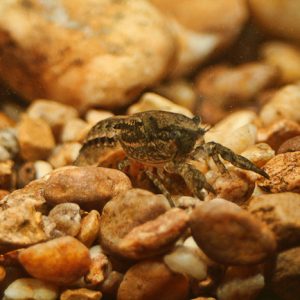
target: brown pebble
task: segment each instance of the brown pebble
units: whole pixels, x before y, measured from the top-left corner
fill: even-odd
[[[188,216],[185,211],[177,208],[173,208],[154,219],[133,228],[120,242],[119,247],[123,255],[133,259],[139,259],[152,256],[165,251],[175,243],[175,242],[185,230],[188,224]]]
[[[296,247],[286,251],[279,253],[276,260],[275,267],[273,275],[271,279],[271,287],[274,292],[283,300],[299,300],[300,290],[300,247]]]
[[[278,154],[287,152],[291,152],[300,151],[300,135],[297,136],[292,138],[291,138],[285,141],[285,142],[281,144],[277,152]]]
[[[295,152],[288,152],[277,155],[265,164],[263,169],[266,171],[270,178],[269,179],[261,178],[258,182],[259,187],[269,192],[275,193],[284,192],[300,192],[300,150]]]
[[[106,204],[102,212],[100,226],[100,240],[101,246],[105,248],[108,252],[123,256],[125,254],[119,245],[122,238],[123,238],[135,227],[154,219],[168,210],[169,206],[168,202],[164,196],[160,195],[155,195],[149,191],[138,189],[132,189],[125,192],[116,197],[111,201]]]
[[[215,173],[215,182],[210,182],[219,198],[227,199],[227,200],[235,203],[241,205],[247,201],[251,195],[255,187],[255,183],[250,180],[245,174],[237,170],[237,171],[232,170],[230,173],[224,174],[221,176],[217,173]],[[211,176],[213,172],[214,171],[210,171]]]
[[[45,186],[45,199],[49,202],[55,204],[70,202],[78,203],[82,208],[92,209],[94,208],[99,210],[102,209],[106,202],[110,200],[121,192],[131,188],[131,183],[128,177],[120,171],[112,169],[91,166],[89,167],[68,167],[57,170],[50,174]]]
[[[300,195],[296,193],[285,192],[287,193],[263,194],[252,198],[247,209],[255,216],[268,224],[269,228],[275,233],[278,245],[281,249],[298,245],[300,242]]]
[[[19,255],[19,260],[22,265],[30,275],[38,279],[44,280],[61,285],[73,282],[88,272],[91,261],[89,254],[88,248],[87,248],[75,238],[68,236],[57,238],[47,242],[38,244],[21,251]]]
[[[198,245],[208,257],[220,263],[228,265],[243,265],[260,263],[274,253],[276,246],[276,241],[273,232],[262,222],[257,219],[248,212],[242,209],[234,203],[221,199],[214,199],[196,207],[191,214],[190,223],[193,237]]]
[[[101,290],[105,295],[109,295],[114,299],[116,298],[117,292],[120,285],[124,277],[122,273],[115,271],[111,271],[108,276],[104,281],[101,286]]]
[[[218,287],[217,292],[218,300],[231,300],[235,299],[252,300],[257,299],[258,295],[265,286],[265,281],[262,268],[258,266],[236,266],[227,268],[226,272],[222,281]]]
[[[163,263],[157,260],[150,260],[148,261],[143,261],[137,264],[136,264],[127,271],[121,284],[118,291],[117,300],[152,300],[156,299],[163,300],[187,300],[189,291],[189,279],[183,275],[174,273]]]

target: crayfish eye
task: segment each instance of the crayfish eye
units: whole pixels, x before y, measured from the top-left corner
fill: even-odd
[[[198,125],[199,125],[201,121],[201,117],[197,115],[198,116],[193,117],[193,119],[192,119],[195,124]]]

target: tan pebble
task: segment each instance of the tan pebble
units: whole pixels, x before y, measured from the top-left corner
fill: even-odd
[[[277,155],[269,161],[264,165],[264,169],[270,177],[269,179],[264,178],[260,178],[258,184],[262,189],[273,193],[284,192],[300,192],[300,151],[295,152],[289,152]]]
[[[13,188],[14,188],[14,178],[15,180],[14,173],[14,169],[13,171],[14,166],[14,162],[12,160],[8,160],[6,161],[0,161],[0,189],[4,189],[9,190]]]
[[[172,199],[174,202],[176,207],[183,209],[190,209],[194,207],[195,207],[196,204],[199,204],[199,200],[200,199],[189,196],[173,196]]]
[[[100,226],[100,216],[99,212],[95,210],[92,210],[82,219],[81,224],[80,231],[77,236],[77,239],[82,242],[82,243],[88,247],[90,247],[93,243],[97,237],[99,232]]]
[[[235,203],[241,205],[247,201],[251,195],[253,191],[255,186],[255,182],[251,181],[245,174],[237,170],[237,171],[232,170],[230,173],[221,175],[217,174],[214,176],[215,180],[210,182],[210,183],[216,191],[216,195],[219,197]],[[210,171],[210,177],[212,174],[213,171]],[[227,169],[230,170],[230,168]]]
[[[297,193],[293,193],[285,192],[287,193],[264,194],[252,198],[247,209],[258,218],[268,224],[269,228],[272,229],[276,236],[277,242],[281,249],[298,245],[300,241],[300,195]]]
[[[58,137],[61,131],[63,126],[67,121],[72,119],[78,117],[78,113],[76,109],[71,106],[62,104],[55,101],[43,99],[37,99],[31,104],[27,110],[27,114],[32,118],[36,118],[44,120],[51,128],[55,136]]]
[[[245,125],[250,124],[254,124],[257,117],[256,113],[252,111],[248,110],[240,110],[230,114],[225,118],[216,124],[211,130],[206,133],[211,133],[210,131],[211,131],[216,134],[220,134],[221,135],[229,131],[232,131],[237,129]]]
[[[89,272],[85,275],[84,279],[86,283],[90,286],[99,286],[107,278],[109,274],[112,270],[112,266],[111,263],[108,258],[102,251],[102,250],[99,246],[95,246],[90,249],[90,255],[92,260],[90,265]]]
[[[274,253],[276,246],[276,241],[273,232],[262,222],[257,219],[248,212],[242,209],[234,203],[221,199],[214,199],[196,207],[191,215],[190,224],[192,231],[192,235],[198,245],[204,252],[207,256],[216,261],[223,264],[236,265],[256,264],[264,260]]]
[[[33,181],[32,181],[23,188],[22,189],[18,189],[9,194],[1,204],[4,205],[5,203],[6,207],[5,208],[18,206],[26,203],[28,206],[32,206],[37,209],[41,210],[45,203],[45,200],[43,195],[44,191],[45,184],[46,182],[44,178],[40,178],[42,179],[37,179]]]
[[[264,143],[259,143],[249,147],[244,151],[240,154],[255,164],[256,166],[261,167],[266,163],[272,158],[275,156],[275,152],[268,144]]]
[[[58,289],[55,285],[37,279],[29,278],[19,278],[11,283],[4,292],[4,300],[26,300],[28,299],[37,300],[43,299],[44,300],[56,300],[58,296]]]
[[[249,111],[243,110],[231,114],[218,123],[208,131],[205,135],[205,142],[214,141],[223,144],[238,153],[240,153],[245,150],[250,146],[254,144],[256,140],[256,135],[257,129],[255,125],[256,113]]]
[[[0,130],[7,128],[12,127],[15,125],[15,121],[9,117],[9,116],[2,112],[0,112]]]
[[[155,88],[155,92],[158,94],[163,96],[177,104],[188,109],[188,110],[192,111],[195,109],[196,105],[197,97],[196,92],[191,84],[187,81],[182,79],[177,79],[179,80],[173,80],[157,87]]]
[[[165,263],[173,272],[183,274],[195,279],[200,280],[204,280],[207,276],[207,267],[205,261],[202,260],[197,251],[195,251],[189,247],[183,246],[178,246],[169,253],[165,255],[163,259]]]
[[[140,300],[151,300],[155,299],[166,300],[184,300],[188,299],[189,289],[189,283],[188,278],[181,274],[171,272],[169,268],[162,262],[157,260],[147,260],[136,264],[127,271],[121,284],[118,291],[117,300],[127,300],[131,299]]]
[[[229,267],[226,271],[225,275],[221,283],[217,289],[217,296],[219,300],[229,300],[236,299],[251,300],[256,299],[259,294],[265,285],[265,281],[262,268],[255,266],[254,267],[250,266],[242,267]]]
[[[180,106],[174,103],[168,99],[154,93],[145,93],[136,104],[131,105],[128,109],[128,114],[132,114],[145,111],[152,110],[162,110],[171,112],[175,113],[179,113],[185,115],[189,117],[193,117],[193,114],[186,108],[182,106]]]
[[[87,111],[85,115],[85,119],[87,122],[93,126],[97,123],[107,118],[115,116],[114,115],[111,111],[101,110],[91,109]]]
[[[236,153],[239,154],[241,153],[251,146],[255,144],[257,137],[257,128],[255,125],[251,124],[247,124],[233,131],[226,133],[220,142],[222,145],[229,148]]]
[[[272,0],[263,2],[259,0],[250,0],[248,4],[250,9],[251,9],[252,15],[259,25],[261,27],[273,36],[273,35],[281,37],[284,39],[288,40],[292,39],[293,40],[299,41],[300,31],[300,27],[299,23],[300,17],[300,2],[293,0]]]
[[[102,209],[106,202],[110,200],[118,194],[131,188],[131,184],[129,179],[125,174],[120,171],[112,169],[97,167],[73,167],[69,168],[64,168],[56,171],[50,174],[45,186],[45,193],[44,191],[45,198],[48,202],[57,204],[67,202],[74,202],[84,207]]]
[[[132,189],[128,191],[125,191],[106,204],[101,214],[100,231],[100,240],[101,246],[111,253],[117,254],[122,256],[123,252],[119,245],[121,240],[135,227],[154,219],[168,210],[169,206],[168,201],[161,195],[155,195],[149,191],[138,189]]]
[[[0,161],[9,160],[9,159],[13,159],[15,156],[19,151],[19,146],[18,141],[16,135],[16,130],[13,128],[8,128],[0,130]]]
[[[300,276],[300,247],[296,247],[283,252],[279,253],[276,259],[275,265],[270,284],[272,290],[283,300],[299,300],[300,290],[299,280]]]
[[[234,106],[241,106],[246,103],[248,103],[262,91],[272,84],[277,75],[277,70],[275,67],[261,63],[247,63],[236,67],[232,67],[221,65],[210,67],[199,74],[196,82],[196,86],[199,94],[208,101],[212,102],[219,107],[226,108],[231,108]]]
[[[175,243],[175,242],[186,229],[188,224],[188,216],[185,211],[177,208],[174,208],[169,210],[155,219],[135,227],[127,234],[122,238],[118,246],[123,256],[134,259],[139,259],[152,256],[165,251]]]
[[[178,22],[176,26],[181,28],[179,33],[175,31],[178,42],[178,57],[175,63],[175,70],[172,70],[172,76],[182,78],[182,75],[190,73],[202,63],[211,57],[214,52],[222,52],[233,41],[239,33],[248,17],[248,10],[245,2],[238,0],[222,0],[217,2],[203,1],[190,2],[189,0],[174,1],[164,0],[151,0],[167,17],[171,17]],[[199,18],[199,15],[206,17],[204,18]],[[218,19],[218,22],[213,21]]]
[[[297,122],[285,119],[282,119],[277,121],[269,126],[265,127],[259,129],[258,132],[257,138],[258,142],[264,142],[268,144],[276,151],[282,143],[286,141],[287,139],[291,138],[300,134],[300,126]]]
[[[12,157],[8,151],[4,147],[0,145],[0,161],[3,161],[11,159]]]
[[[296,85],[287,85],[278,90],[273,96],[262,108],[259,114],[260,119],[264,126],[270,125],[273,123],[282,119],[287,119],[292,121],[299,122],[300,120],[300,86]]]
[[[49,98],[65,103],[82,110],[91,107],[98,106],[108,108],[121,108],[127,106],[139,95],[142,90],[154,85],[165,77],[174,61],[177,50],[176,40],[165,18],[148,1],[142,0],[119,2],[111,0],[104,2],[90,2],[82,0],[71,5],[66,2],[56,2],[49,7],[49,1],[40,3],[35,0],[28,13],[27,7],[18,2],[10,2],[1,5],[0,28],[3,37],[5,31],[5,41],[1,45],[1,76],[15,90],[30,101],[39,97]],[[46,31],[48,37],[46,45],[40,42],[45,36]],[[18,20],[19,27],[10,24],[10,20]],[[7,43],[15,44],[14,48],[8,47]],[[140,24],[144,24],[142,32]],[[20,27],[27,29],[19,31]],[[28,51],[31,55],[27,56]]]
[[[66,122],[63,127],[62,130],[60,137],[60,141],[63,143],[74,142],[80,142],[83,138],[84,135],[90,130],[91,126],[81,119],[79,118],[75,118],[67,121]]]
[[[36,278],[59,284],[61,285],[73,282],[88,272],[91,261],[88,250],[85,246],[76,239],[69,236],[57,238],[47,242],[38,244],[21,251],[19,255],[19,261],[29,274]]]
[[[33,119],[26,115],[24,115],[21,120],[18,124],[18,139],[20,147],[20,154],[23,159],[31,161],[47,159],[55,145],[55,141],[51,129],[47,123],[41,119]]]
[[[263,44],[260,50],[261,55],[265,63],[269,64],[279,69],[280,75],[280,82],[285,84],[294,82],[300,79],[300,49],[293,44],[279,41],[271,41]]]
[[[72,165],[75,160],[77,157],[82,146],[81,144],[76,142],[71,142],[73,143],[67,143],[59,145],[53,149],[52,153],[48,159],[49,163],[55,168],[59,168],[68,165]]]
[[[81,289],[70,289],[66,290],[61,294],[60,299],[61,300],[98,300],[102,299],[102,294],[100,291],[96,291],[84,288],[79,288]]]
[[[55,226],[54,230],[59,232],[61,236],[62,235],[76,236],[80,230],[80,223],[81,219],[80,212],[80,206],[74,203],[63,203],[55,206],[49,213],[48,217],[55,225]],[[58,235],[57,233],[54,235]]]
[[[300,151],[300,135],[296,136],[287,140],[283,143],[279,147],[277,152],[278,154],[288,152]]]
[[[1,243],[21,246],[30,245],[47,239],[47,235],[44,231],[42,220],[42,214],[36,209],[46,201],[37,193],[24,190],[18,190],[8,195],[1,201],[0,218],[0,239]]]

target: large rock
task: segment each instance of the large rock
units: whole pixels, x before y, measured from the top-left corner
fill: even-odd
[[[165,75],[169,68],[174,56],[175,45],[173,35],[160,14],[148,1],[141,0],[119,1],[107,0],[91,1],[64,1],[52,0],[46,1],[30,0],[26,1],[18,0],[1,0],[0,5],[0,76],[13,88],[27,99],[42,98],[49,98],[82,108],[93,105],[98,105],[109,108],[119,107],[127,104],[144,88],[155,83]]]

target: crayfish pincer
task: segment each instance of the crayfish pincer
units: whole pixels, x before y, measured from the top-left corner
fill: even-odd
[[[166,173],[174,173],[180,175],[184,180],[188,187],[195,196],[201,199],[203,198],[201,191],[203,188],[210,192],[214,193],[214,189],[206,180],[205,176],[194,166],[188,162],[195,160],[200,156],[206,158],[211,157],[221,173],[228,172],[220,158],[220,157],[237,167],[255,172],[267,178],[268,174],[243,156],[234,153],[234,152],[218,143],[212,142],[205,143],[204,139],[204,135],[207,129],[201,125],[201,119],[197,116],[190,118],[181,114],[163,111],[147,111],[127,116],[119,116],[108,118],[97,123],[89,132],[75,163],[77,165],[84,165],[96,163],[99,159],[98,155],[106,148],[114,148],[121,147],[126,155],[125,161],[119,164],[120,168],[130,161],[136,161],[145,166],[144,172],[149,178],[169,200],[171,205],[174,206],[169,193],[162,182]]]

